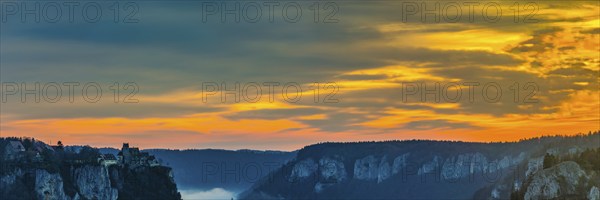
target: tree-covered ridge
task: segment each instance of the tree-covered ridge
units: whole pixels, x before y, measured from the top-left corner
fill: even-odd
[[[436,199],[452,197],[461,199],[465,198],[484,199],[492,198],[509,199],[514,185],[522,185],[525,179],[542,167],[543,156],[549,151],[561,156],[568,154],[579,155],[588,155],[587,149],[600,149],[600,131],[590,132],[589,133],[570,136],[548,136],[532,138],[513,142],[472,142],[424,140],[348,142],[327,142],[307,146],[298,151],[296,158],[275,171],[248,190],[241,194],[241,199],[272,198],[309,199],[354,198],[368,199],[372,198],[387,199],[401,198],[408,199],[419,198]]]

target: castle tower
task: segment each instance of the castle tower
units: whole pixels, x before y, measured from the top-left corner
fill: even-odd
[[[131,154],[130,150],[129,145],[128,143],[123,143],[122,151],[121,149],[123,160],[122,158],[123,164],[127,164],[130,163],[131,159]]]

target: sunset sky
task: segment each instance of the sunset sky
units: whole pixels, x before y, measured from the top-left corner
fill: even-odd
[[[599,87],[600,51],[600,1],[545,1],[536,3],[537,9],[528,22],[522,18],[533,10],[522,10],[517,23],[511,7],[516,1],[496,1],[502,8],[501,20],[489,22],[483,19],[480,6],[476,7],[473,22],[469,21],[466,7],[462,7],[462,18],[457,22],[422,22],[419,14],[403,19],[402,1],[339,1],[334,4],[340,9],[332,16],[338,23],[314,23],[310,1],[300,1],[303,11],[302,19],[295,23],[284,21],[276,8],[274,23],[269,22],[265,13],[258,23],[223,21],[218,14],[210,16],[203,22],[203,7],[199,1],[140,1],[135,23],[114,23],[108,4],[103,3],[103,19],[96,23],[87,23],[76,14],[74,24],[65,19],[56,23],[21,21],[20,16],[5,16],[0,26],[0,78],[6,95],[6,82],[25,83],[33,89],[34,82],[47,83],[79,82],[73,104],[68,101],[66,86],[59,102],[21,102],[20,94],[5,96],[7,101],[1,104],[0,136],[27,136],[54,143],[59,140],[68,145],[82,144],[118,147],[125,141],[142,148],[205,148],[294,150],[313,143],[328,141],[357,141],[423,139],[477,141],[510,141],[544,135],[585,133],[600,129],[600,98]],[[270,102],[264,85],[262,98],[256,102],[233,102],[233,95],[227,96],[228,102],[222,103],[218,92],[203,102],[203,82],[226,83],[229,90],[236,84],[276,82],[274,101]],[[436,103],[430,95],[425,103],[416,94],[403,101],[403,83],[424,83],[430,89],[436,84],[476,82],[481,84],[474,89],[473,102],[469,101],[467,86],[461,86],[462,98],[456,102],[445,100]],[[124,83],[133,82],[140,88],[135,97],[139,103],[115,103],[110,87],[115,81],[121,84],[120,100],[132,90],[123,90]],[[95,82],[102,86],[103,96],[97,103],[88,103],[81,96],[81,87],[88,82]],[[298,83],[304,89],[298,102],[287,102],[282,96],[282,86],[289,82]],[[502,95],[496,103],[483,99],[482,88],[486,83],[495,83],[502,87]],[[319,102],[314,101],[314,82],[323,83],[319,91]],[[323,98],[331,93],[338,102],[323,103]],[[538,86],[532,102],[523,102],[534,88]],[[518,103],[511,87],[519,82]],[[447,92],[451,97],[456,94],[456,87],[450,87]],[[320,19],[333,11],[321,9]],[[290,96],[296,95],[292,86]],[[121,18],[130,12],[122,11]]]

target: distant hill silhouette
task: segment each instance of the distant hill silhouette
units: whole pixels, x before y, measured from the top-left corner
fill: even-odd
[[[270,151],[246,150],[239,150],[235,151],[229,150],[211,149],[189,150],[149,149],[143,150],[143,152],[148,152],[160,160],[162,164],[173,168],[175,180],[180,189],[209,190],[215,188],[223,188],[229,191],[240,192],[247,189],[261,178],[285,164],[295,156],[296,152]],[[119,150],[112,148],[100,148],[100,152],[116,154]]]

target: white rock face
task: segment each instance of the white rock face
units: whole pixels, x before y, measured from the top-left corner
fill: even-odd
[[[575,194],[580,178],[583,177],[587,179],[586,173],[582,170],[578,164],[569,161],[561,163],[551,168],[545,169],[533,174],[532,181],[527,187],[524,197],[526,200],[535,199],[549,199],[556,198],[560,195],[564,195]]]
[[[407,160],[410,154],[409,153],[405,153],[395,158],[393,162],[392,170],[392,174],[394,175],[399,173],[402,172],[403,168],[405,168],[407,165]]]
[[[388,161],[387,160],[387,155],[381,159],[381,160],[379,164],[378,175],[378,179],[377,177],[378,183],[379,183],[391,177],[391,167]]]
[[[321,180],[315,184],[314,189],[315,193],[320,193],[328,187],[339,183],[347,179],[347,173],[344,164],[341,160],[333,158],[328,157],[324,157],[319,160],[318,169],[321,176]],[[312,171],[312,168],[308,169]]]
[[[542,169],[543,169],[543,158],[544,158],[543,156],[541,157],[534,158],[529,160],[527,169],[526,173],[526,177],[528,177],[533,174]]]
[[[419,175],[430,173],[438,168],[440,166],[439,162],[440,163],[441,158],[437,156],[434,156],[433,160],[430,161],[423,164],[421,168],[419,168],[418,172],[418,176]]]
[[[508,156],[504,156],[501,160],[497,161],[494,162],[498,165],[496,165],[496,169],[501,169],[506,168],[512,165],[512,158],[511,158]]]
[[[523,160],[525,155],[522,153],[517,157],[513,158],[512,156],[504,156],[503,159],[490,161],[486,156],[480,153],[468,153],[466,154],[460,154],[460,155],[447,158],[444,162],[441,169],[442,177],[448,180],[452,179],[456,179],[467,176],[474,173],[484,172],[487,173],[494,172],[497,170],[502,169],[518,164]]]
[[[303,160],[295,164],[292,170],[290,178],[292,180],[294,180],[298,178],[303,178],[308,177],[315,173],[318,168],[318,166],[313,159],[308,158],[308,159]]]
[[[522,152],[517,156],[516,157],[510,156],[505,156],[501,159],[492,161],[488,169],[489,172],[494,172],[495,170],[502,169],[515,165],[520,164],[525,159],[526,155],[526,154]]]
[[[455,157],[451,157],[446,159],[446,160],[442,166],[441,173],[442,173],[442,177],[446,179],[458,179],[458,178],[466,176],[472,172],[475,165],[470,164],[474,158],[473,154],[462,154]]]
[[[441,170],[441,175],[446,179],[455,179],[467,176],[474,173],[487,172],[493,172],[499,169],[506,168],[521,163],[525,156],[523,152],[516,157],[506,156],[499,160],[495,160],[490,162],[486,156],[478,152],[476,153],[470,153],[462,154],[448,158],[444,160],[438,156],[434,156],[432,160],[423,164],[418,170],[419,175],[435,172],[435,170]],[[378,183],[390,178],[392,176],[402,172],[402,171],[408,164],[409,152],[396,157],[391,165],[386,154],[380,159],[373,155],[370,155],[355,161],[354,170],[354,179],[363,180],[377,180]]]
[[[347,177],[347,173],[344,166],[343,162],[335,159],[327,158],[323,158],[319,160],[319,164],[321,175],[323,178],[329,181],[334,181],[338,183],[346,179]]]
[[[17,179],[23,176],[23,171],[19,168],[17,168],[17,169],[11,172],[6,174],[7,175],[0,176],[0,188],[7,188],[11,186],[15,183]]]
[[[494,199],[500,199],[500,191],[496,188],[494,188],[491,193],[491,198]]]
[[[377,184],[389,178],[393,175],[399,173],[406,165],[406,159],[409,154],[405,154],[395,158],[392,165],[388,160],[388,156],[386,155],[379,159],[372,155],[359,159],[355,161],[354,170],[354,179],[363,180],[377,180]]]
[[[599,187],[593,186],[590,190],[589,194],[587,196],[588,200],[600,200],[600,190],[597,188]]]
[[[366,157],[355,161],[354,170],[354,179],[363,180],[377,180],[379,172],[378,161],[373,155],[370,155]]]
[[[39,169],[35,171],[35,190],[37,199],[69,199],[67,195],[63,192],[63,181],[59,173],[51,174],[45,170]]]
[[[470,173],[472,174],[476,172],[487,172],[489,167],[489,163],[487,159],[483,154],[479,153],[476,153],[472,155],[470,165]]]
[[[490,160],[484,155],[480,153],[476,152],[477,153],[470,153],[462,154],[455,156],[447,158],[443,163],[441,169],[441,174],[443,178],[447,180],[456,179],[470,175],[476,173],[489,173],[515,165],[521,163],[525,157],[525,153],[520,153],[518,157],[506,156],[502,157],[502,159],[498,160],[497,159],[492,161]],[[427,173],[434,169],[435,163],[435,158],[433,162],[427,163],[423,166],[421,170],[423,173]]]
[[[85,165],[85,166],[74,169],[74,174],[75,184],[79,191],[80,196],[89,199],[97,199],[116,200],[118,196],[118,191],[116,188],[112,188],[109,176],[107,169],[103,166]]]
[[[522,184],[519,180],[515,180],[513,183],[513,191],[521,190],[520,189]]]
[[[521,152],[518,156],[515,157],[511,156],[505,156],[499,161],[494,161],[497,162],[497,169],[503,169],[508,167],[514,165],[520,164],[524,160],[526,156],[525,153]]]

